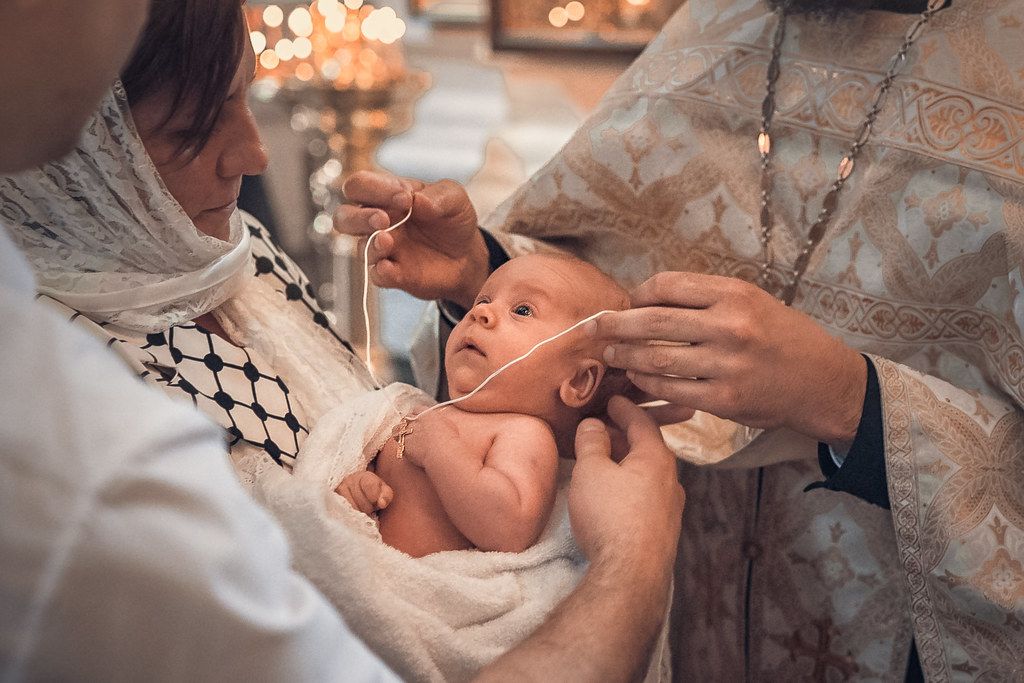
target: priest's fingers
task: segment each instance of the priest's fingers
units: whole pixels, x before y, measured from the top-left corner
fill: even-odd
[[[639,557],[661,564],[667,573],[675,554],[685,495],[676,478],[674,458],[661,440],[659,431],[641,410],[618,395],[609,403],[609,413],[620,428],[627,432],[631,450],[619,466],[611,462],[612,446],[608,428],[600,421],[592,418],[581,421],[576,438],[577,461],[569,489],[568,509],[573,533],[581,550],[593,563],[614,557]]]
[[[357,205],[344,204],[339,207],[335,213],[334,220],[334,229],[340,233],[359,237],[368,235],[375,231],[385,229],[391,224],[389,214],[385,211],[378,208],[357,206]]]
[[[386,254],[381,252],[381,242],[386,247],[393,248],[393,243],[390,238],[384,239],[388,235],[380,234],[375,237],[371,240],[365,237],[357,240],[355,250],[355,254],[360,264],[366,259],[368,267],[372,270]]]
[[[635,308],[649,306],[667,305],[694,308],[706,308],[728,297],[740,295],[748,288],[757,289],[757,287],[739,279],[698,273],[665,271],[656,274],[634,289],[631,293],[631,305]]]
[[[414,208],[414,215],[418,220],[435,221],[442,219],[448,219],[448,223],[453,226],[468,226],[475,230],[477,226],[476,212],[464,187],[452,180],[442,180],[425,186],[417,192]]]
[[[611,446],[611,459],[616,463],[620,463],[629,451],[629,444],[624,432],[613,424],[607,426],[609,434]]]
[[[610,345],[605,348],[603,355],[604,360],[609,366],[643,373],[705,378],[718,376],[723,356],[702,345],[637,344],[620,343]]]
[[[662,426],[677,424],[688,420],[693,417],[695,411],[693,408],[672,403],[666,403],[658,406],[644,408],[646,413],[657,425]]]
[[[630,371],[626,374],[635,385],[667,401],[720,416],[737,417],[748,413],[746,404],[750,399],[737,390],[734,384],[716,380],[673,377],[657,374],[637,373]],[[743,422],[752,426],[760,425]]]
[[[357,255],[360,262],[367,258],[371,283],[379,287],[392,288],[402,287],[405,275],[399,265],[397,255],[400,250],[401,237],[391,233],[381,233],[371,239],[367,251],[367,240],[360,240],[357,249]]]
[[[625,340],[653,340],[675,342],[698,342],[707,341],[714,333],[707,321],[709,317],[707,311],[658,306],[625,310],[602,315],[587,325],[586,331],[592,338],[612,341]]]
[[[424,183],[417,180],[403,178],[390,174],[367,171],[360,171],[353,174],[344,182],[342,190],[345,197],[349,202],[381,208],[391,212],[393,217],[396,213],[407,211],[412,203],[412,194],[424,187]]]
[[[394,249],[395,245],[395,236],[391,233],[381,233],[374,236],[366,237],[362,237],[357,240],[356,247],[356,255],[360,263],[367,257],[369,266],[373,267],[377,261],[390,256]],[[367,251],[367,244],[369,241],[369,248]]]
[[[406,289],[409,278],[408,274],[404,271],[400,264],[393,260],[389,259],[381,259],[374,264],[370,271],[370,280],[377,287],[389,289]]]

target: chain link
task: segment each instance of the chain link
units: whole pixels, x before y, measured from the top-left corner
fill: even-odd
[[[870,139],[891,87],[898,74],[904,68],[910,50],[936,12],[945,6],[946,0],[929,0],[928,5],[907,31],[900,47],[890,60],[886,73],[876,87],[874,99],[858,129],[854,140],[839,164],[836,178],[823,199],[822,206],[789,273],[789,282],[775,289],[771,283],[774,264],[770,246],[775,221],[772,209],[772,193],[773,189],[771,124],[776,110],[775,97],[780,68],[782,46],[785,36],[789,3],[780,4],[775,11],[777,22],[771,41],[771,55],[766,77],[766,94],[762,103],[761,124],[757,139],[757,146],[761,159],[761,191],[760,236],[763,260],[758,274],[758,285],[777,296],[787,305],[791,304],[814,251],[823,239],[838,204],[839,195],[855,169],[859,155]]]

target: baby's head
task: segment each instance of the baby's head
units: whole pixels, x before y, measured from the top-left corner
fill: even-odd
[[[629,306],[629,295],[617,283],[594,266],[573,257],[555,254],[532,254],[512,259],[490,275],[477,297],[475,305],[453,330],[446,347],[446,370],[451,398],[467,395],[497,369],[530,350],[537,343],[555,335],[583,319],[604,309],[623,310]],[[536,350],[530,357],[505,370],[476,395],[458,405],[471,412],[510,412],[533,415],[546,420],[558,433],[560,425],[571,423],[572,430],[600,395],[607,368],[601,360],[602,346],[587,337],[580,328]]]

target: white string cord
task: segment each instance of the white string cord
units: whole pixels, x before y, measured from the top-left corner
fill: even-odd
[[[374,239],[381,234],[393,231],[405,223],[411,217],[413,209],[411,205],[409,210],[405,216],[396,223],[385,229],[374,231],[368,238],[364,250],[362,306],[364,320],[365,338],[365,364],[373,382],[379,388],[381,383],[374,373],[371,355],[371,329],[368,305],[369,281],[369,249]]]
[[[603,310],[577,322],[568,328],[551,337],[545,339],[535,344],[530,350],[518,357],[508,362],[493,372],[474,389],[466,395],[433,405],[416,415],[406,419],[411,422],[434,410],[453,405],[470,398],[480,391],[492,380],[511,366],[526,359],[537,350],[543,346],[556,340],[588,322],[608,313],[612,313],[612,310]]]
[[[410,422],[414,421],[428,413],[469,399],[480,391],[495,378],[510,367],[526,359],[541,347],[568,334],[584,324],[614,311],[610,310],[602,310],[579,321],[558,333],[537,343],[524,354],[508,362],[493,372],[474,389],[466,395],[433,405],[416,415],[404,418]],[[381,383],[373,371],[371,355],[370,324],[368,305],[369,279],[369,250],[372,242],[378,235],[393,231],[408,221],[412,214],[412,206],[406,215],[396,223],[385,229],[374,231],[368,238],[364,249],[363,288],[362,304],[365,330],[365,363],[372,380],[377,387],[381,388]]]

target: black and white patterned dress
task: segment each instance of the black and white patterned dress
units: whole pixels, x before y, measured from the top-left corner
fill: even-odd
[[[40,298],[57,309],[71,321],[105,340],[109,346],[123,356],[143,379],[160,387],[173,397],[188,400],[225,429],[232,458],[237,464],[261,451],[280,465],[294,465],[310,427],[301,405],[268,361],[252,349],[239,347],[193,322],[177,325],[162,333],[135,336],[121,329],[116,330],[116,336],[108,326],[95,322],[51,298]],[[352,353],[352,346],[337,334],[315,299],[311,285],[298,267],[270,238],[265,228],[251,216],[242,213],[243,222],[252,235],[253,276],[265,279],[275,291],[329,332],[345,351]]]

